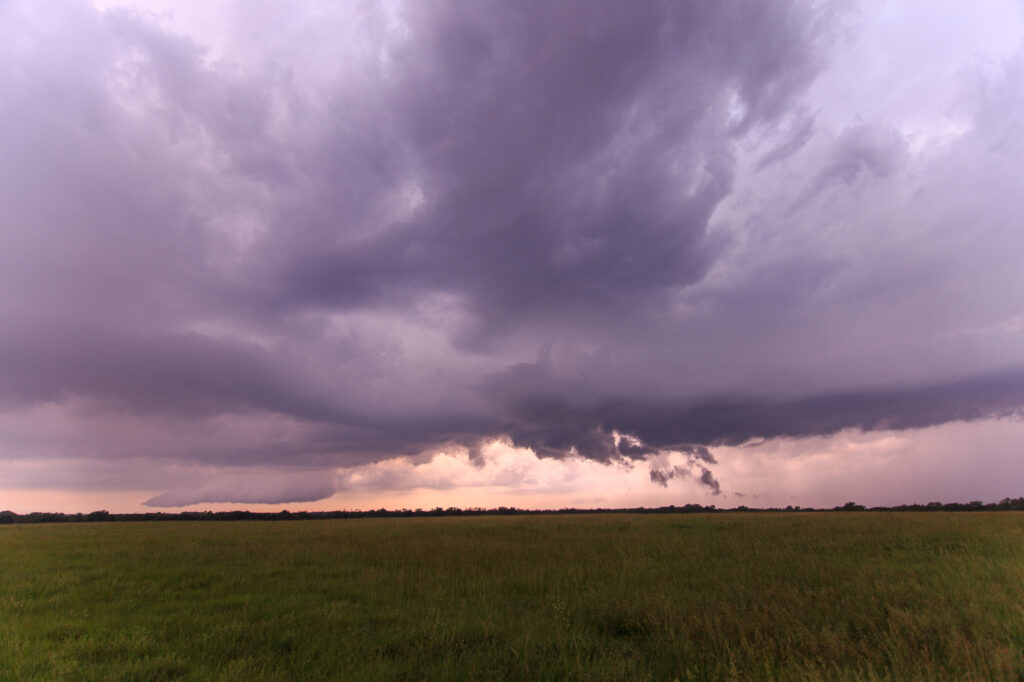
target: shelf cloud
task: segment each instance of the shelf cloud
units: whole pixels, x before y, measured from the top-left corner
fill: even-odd
[[[499,439],[547,458],[581,457],[607,463],[648,461],[655,486],[687,476],[718,493],[714,449],[762,439],[824,436],[846,430],[902,430],[1019,416],[1024,405],[1024,202],[1016,181],[1024,172],[1022,18],[997,2],[967,19],[952,8],[934,18],[941,33],[963,25],[954,77],[927,68],[909,8],[894,32],[875,31],[873,9],[844,2],[634,2],[617,6],[578,1],[229,4],[204,11],[116,2],[45,5],[14,0],[0,9],[0,414],[2,459],[145,458],[157,463],[231,467],[234,473],[149,499],[149,505],[315,500],[340,489],[325,471],[458,448],[471,453]],[[311,472],[271,484],[260,467],[292,467]],[[972,36],[993,51],[979,61]]]

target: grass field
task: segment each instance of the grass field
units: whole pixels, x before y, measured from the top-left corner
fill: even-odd
[[[839,513],[559,516],[333,520],[329,521],[112,523],[0,526],[0,680],[605,679],[1005,679],[1024,680],[1024,513],[955,513]]]

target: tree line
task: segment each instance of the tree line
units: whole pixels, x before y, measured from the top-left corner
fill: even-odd
[[[432,509],[381,509],[362,510],[253,512],[244,510],[224,511],[147,512],[118,514],[105,510],[71,514],[47,512],[34,512],[22,514],[7,510],[0,512],[0,524],[150,521],[196,521],[281,520],[472,516],[548,515],[631,513],[636,514],[675,514],[741,512],[752,513],[775,512],[885,511],[906,512],[925,512],[1024,511],[1024,497],[1009,498],[993,503],[979,501],[944,503],[911,504],[883,507],[868,507],[852,502],[829,509],[797,506],[754,508],[742,505],[734,508],[719,508],[714,505],[687,504],[680,506],[581,509],[569,508],[542,510],[530,510],[511,507],[484,508],[436,507]]]

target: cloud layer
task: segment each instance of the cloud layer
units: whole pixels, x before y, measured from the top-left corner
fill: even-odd
[[[3,3],[0,15],[0,313],[0,458],[122,458],[254,469],[250,478],[227,475],[160,502],[308,500],[333,493],[314,472],[507,439],[544,457],[578,456],[605,462],[681,456],[709,490],[719,490],[709,448],[763,438],[821,436],[847,429],[905,429],[1018,414],[1024,402],[1024,224],[1017,179],[1024,170],[1024,56],[1020,17],[994,2],[963,30],[1001,47],[985,61],[966,56],[954,81],[905,56],[916,39],[913,16],[838,3],[636,2],[616,9],[578,0],[471,4],[438,2],[265,5],[231,2],[209,10]],[[258,467],[295,467],[294,485],[263,486]],[[651,480],[666,485],[677,469],[652,466]],[[961,21],[950,8],[942,27]],[[987,35],[986,16],[1003,32]]]

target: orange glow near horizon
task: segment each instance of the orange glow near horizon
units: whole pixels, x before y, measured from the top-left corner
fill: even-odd
[[[307,502],[269,503],[202,502],[179,507],[147,507],[142,502],[162,492],[151,490],[82,491],[55,489],[0,489],[0,508],[22,513],[36,512],[83,513],[103,509],[116,513],[249,510],[267,512],[389,509],[474,508],[514,507],[528,509],[652,507],[693,503],[729,507],[835,506],[851,500],[870,505],[981,500],[992,501],[1024,494],[1024,468],[1019,466],[1019,443],[1024,442],[1024,420],[1009,419],[972,423],[958,423],[911,431],[842,432],[833,436],[769,441],[745,446],[715,448],[718,464],[710,465],[722,486],[722,494],[715,496],[692,475],[672,479],[665,488],[650,481],[650,466],[674,466],[684,459],[609,465],[575,458],[560,460],[538,458],[530,451],[496,442],[484,450],[483,463],[471,461],[465,453],[440,453],[429,459],[398,458],[336,471],[340,490],[328,498]],[[223,476],[228,483],[237,480],[237,471]],[[1014,475],[992,476],[997,471],[1012,471]]]

